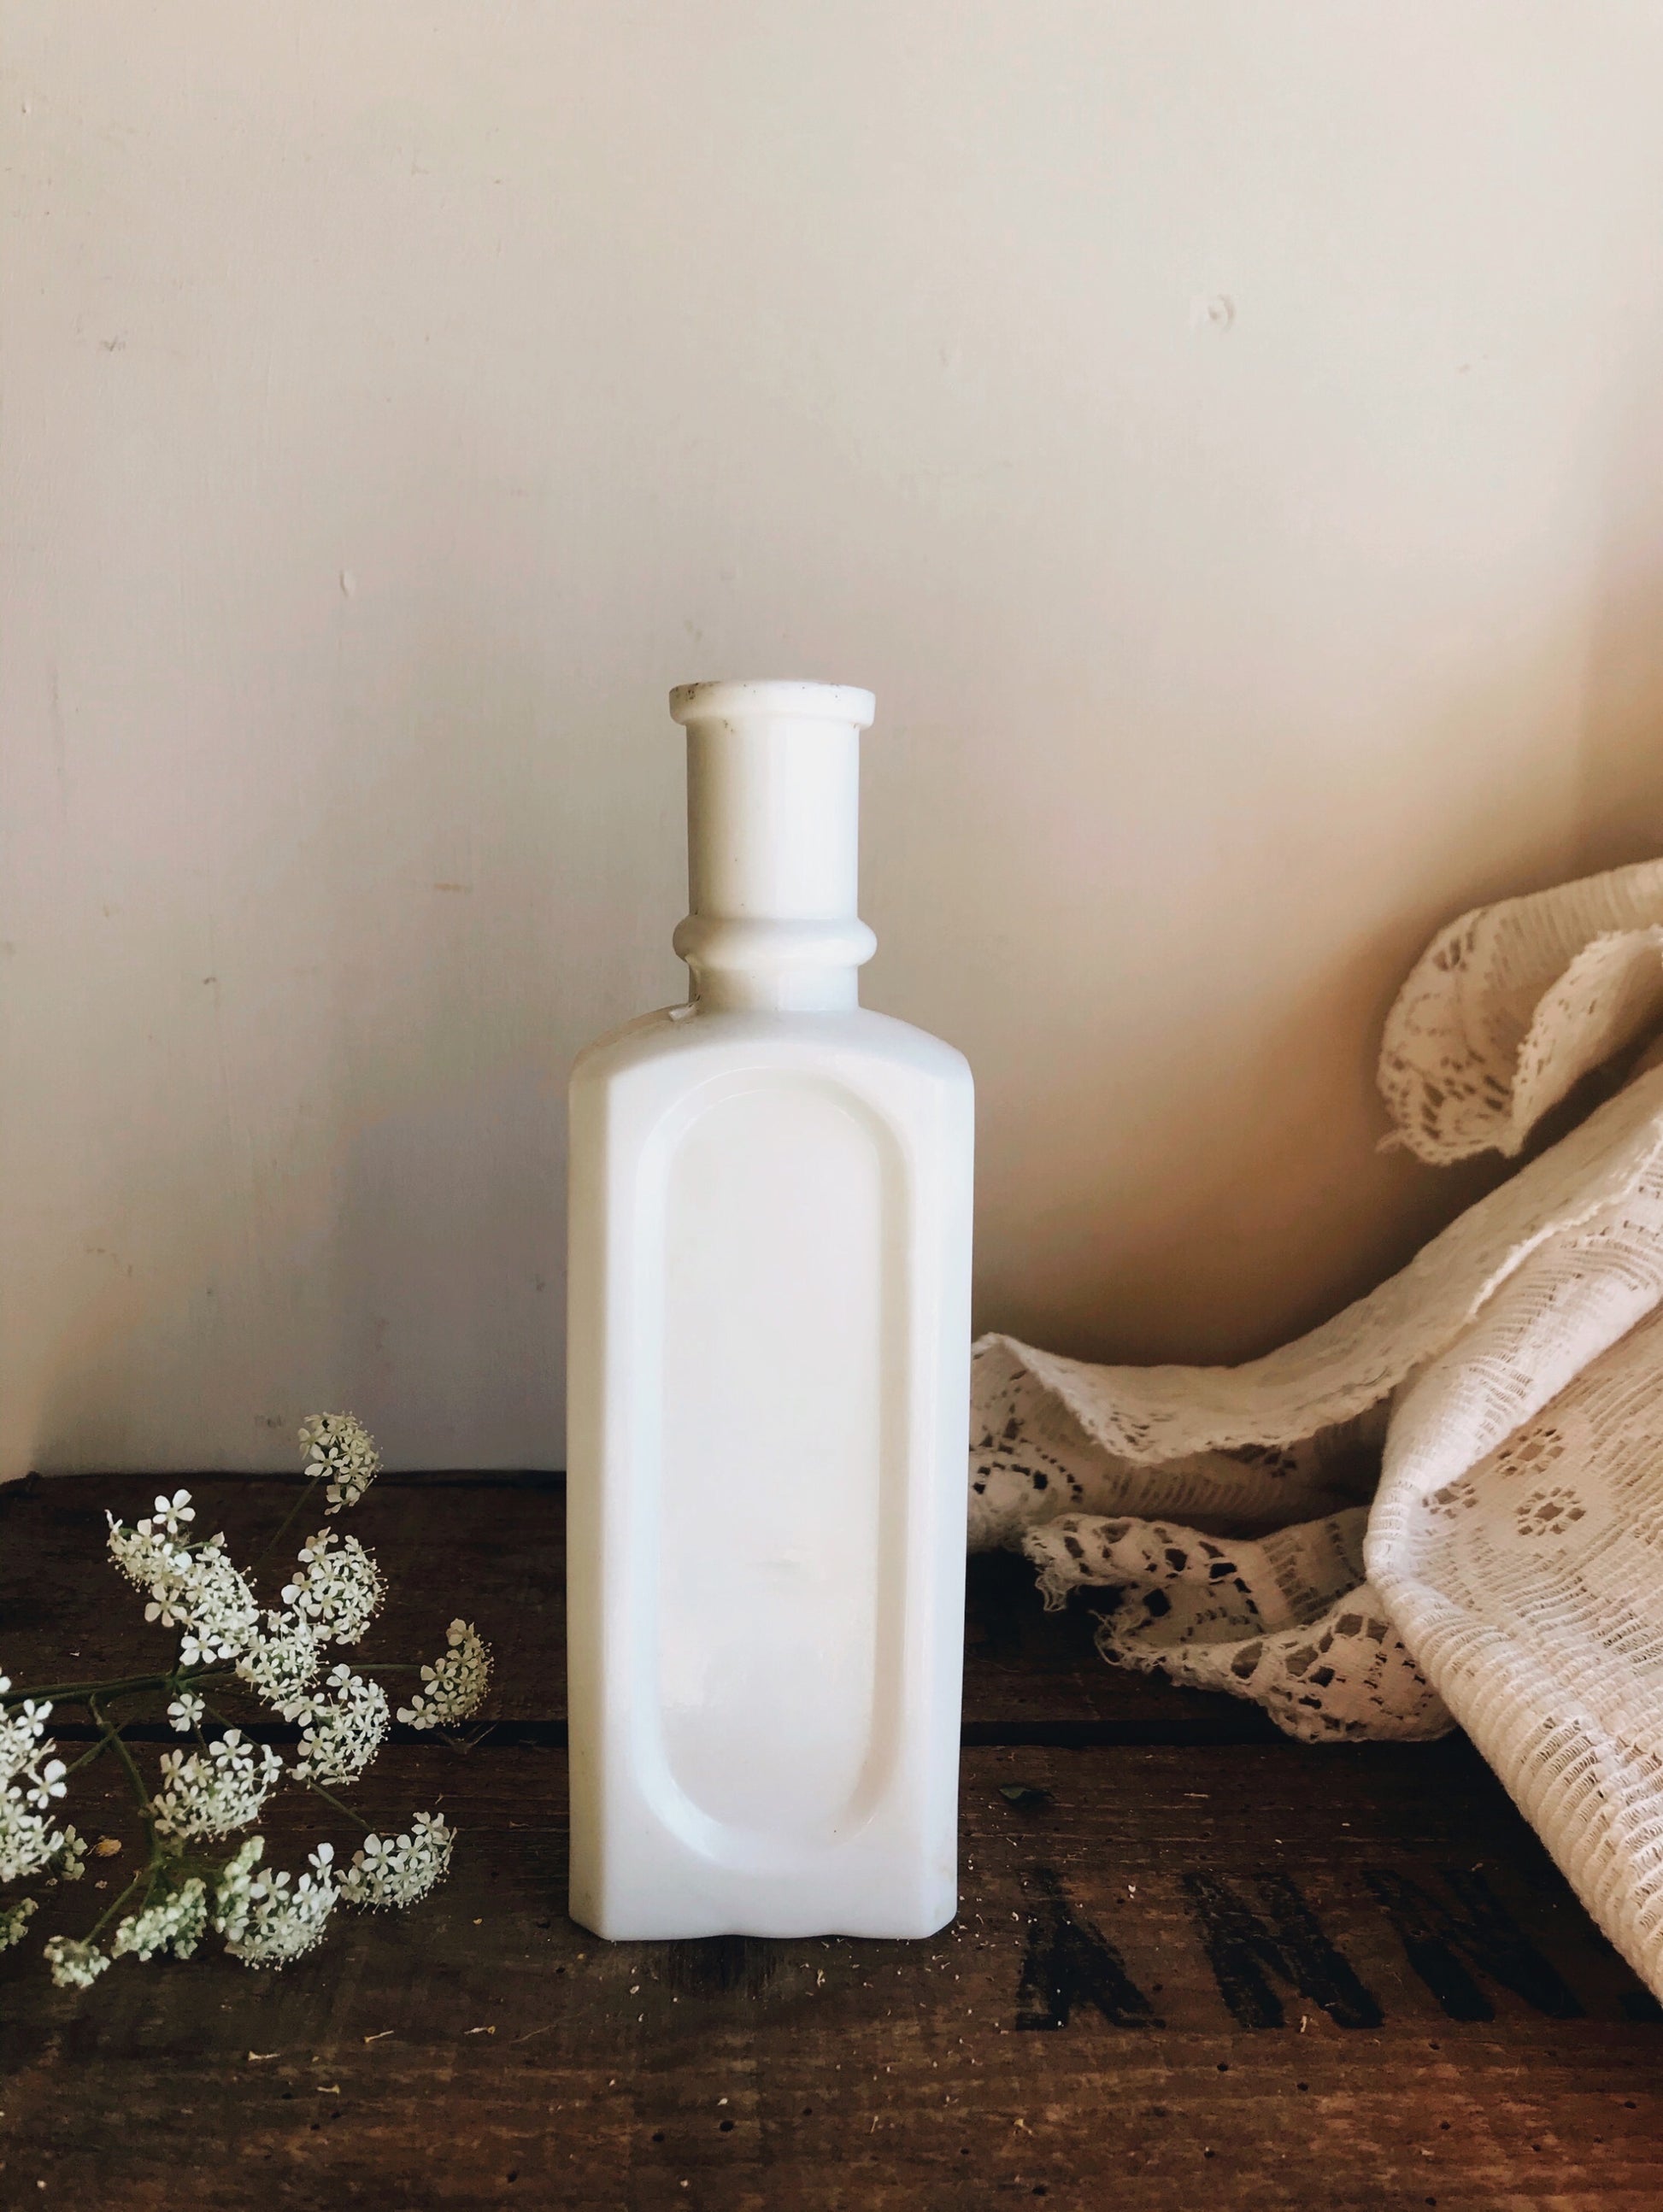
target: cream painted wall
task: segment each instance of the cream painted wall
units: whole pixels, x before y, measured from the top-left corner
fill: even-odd
[[[871,684],[864,908],[883,942],[867,996],[961,1044],[981,1085],[980,1320],[1083,1353],[1238,1358],[1312,1322],[1393,1267],[1475,1188],[1379,1155],[1370,1065],[1384,1006],[1428,932],[1469,903],[1663,846],[1662,9],[1567,0],[1,0],[3,154],[3,1423],[0,1469],[287,1465],[303,1413],[350,1403],[405,1464],[559,1464],[563,1081],[585,1037],[679,991],[681,763],[663,692],[690,676],[803,673]]]

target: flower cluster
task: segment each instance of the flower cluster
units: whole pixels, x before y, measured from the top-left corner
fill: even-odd
[[[46,1870],[57,1860],[64,1878],[76,1878],[85,1847],[72,1827],[58,1828],[50,1817],[52,1804],[66,1794],[66,1769],[44,1731],[52,1709],[49,1703],[25,1698],[10,1711],[0,1705],[0,1881],[9,1881]],[[11,1686],[9,1679],[0,1674],[0,1699]],[[6,1941],[15,1942],[21,1924]]]
[[[300,1441],[307,1454],[305,1471],[310,1478],[327,1480],[326,1511],[332,1513],[358,1503],[381,1470],[381,1462],[371,1435],[350,1413],[310,1416],[299,1430]]]
[[[225,1939],[228,1951],[247,1965],[280,1966],[315,1947],[340,1893],[332,1877],[333,1847],[325,1841],[309,1856],[309,1869],[292,1887],[289,1872],[263,1868],[264,1838],[251,1837],[221,1871],[216,1887],[213,1913],[214,1927]]]
[[[235,1674],[267,1703],[281,1712],[309,1686],[316,1676],[322,1661],[320,1640],[306,1621],[291,1613],[265,1613],[251,1644],[236,1662]]]
[[[293,1768],[297,1778],[338,1786],[356,1781],[375,1756],[386,1737],[390,1718],[387,1698],[380,1685],[356,1674],[342,1662],[332,1669],[326,1680],[323,1694],[294,1700],[283,1708],[286,1717],[302,1724],[302,1754]]]
[[[356,1644],[382,1602],[386,1586],[375,1559],[355,1536],[341,1537],[338,1531],[326,1529],[309,1538],[298,1554],[298,1571],[280,1594],[284,1607],[312,1625],[317,1633],[339,1644]]]
[[[7,1950],[23,1938],[28,1921],[37,1910],[37,1901],[33,1898],[24,1897],[10,1908],[0,1912],[0,1951]]]
[[[58,1936],[50,1938],[42,1948],[56,1986],[88,1988],[112,1963],[109,1954],[101,1952],[89,1942]]]
[[[369,1907],[405,1907],[423,1898],[448,1870],[455,1837],[442,1815],[419,1813],[413,1816],[411,1832],[387,1840],[373,1833],[367,1836],[341,1884],[342,1894],[350,1904]]]
[[[111,1948],[112,1956],[131,1954],[145,1960],[158,1952],[169,1952],[181,1960],[191,1957],[207,1926],[209,1908],[206,1887],[201,1877],[192,1875],[157,1900],[149,1903],[119,1923]]]
[[[145,1618],[180,1637],[173,1667],[155,1675],[56,1692],[61,1702],[83,1704],[103,1734],[88,1758],[116,1747],[133,1783],[149,1847],[148,1861],[82,1939],[53,1934],[43,1953],[59,1987],[88,1989],[117,1958],[191,1957],[210,1927],[247,1966],[281,1966],[319,1942],[336,1904],[397,1908],[423,1899],[448,1870],[455,1836],[441,1815],[418,1812],[396,1838],[369,1833],[344,1873],[321,1842],[298,1877],[264,1865],[265,1838],[250,1835],[224,1860],[206,1847],[255,1821],[285,1771],[283,1759],[217,1710],[221,1696],[257,1699],[300,1732],[289,1776],[348,1813],[331,1792],[356,1782],[384,1743],[392,1721],[388,1697],[378,1681],[325,1656],[329,1646],[357,1644],[381,1605],[386,1588],[377,1563],[357,1539],[326,1527],[306,1540],[273,1607],[231,1561],[222,1533],[199,1540],[189,1491],[157,1496],[153,1512],[130,1527],[109,1516],[108,1549],[116,1565],[145,1595]],[[70,1775],[45,1733],[52,1706],[19,1693],[0,1675],[0,1881],[52,1869],[56,1881],[78,1878],[88,1850],[83,1838],[50,1818]],[[490,1653],[472,1624],[454,1620],[438,1662],[419,1668],[423,1685],[398,1717],[423,1729],[464,1719],[479,1708],[490,1680]],[[330,1516],[359,1501],[381,1468],[374,1440],[352,1415],[313,1416],[302,1430],[308,1476],[326,1480]],[[197,1742],[161,1754],[158,1788],[149,1792],[107,1707],[146,1690],[161,1693],[171,1728]],[[29,1897],[0,1911],[0,1952],[21,1942],[37,1907]]]
[[[427,1729],[461,1721],[472,1716],[483,1703],[490,1681],[490,1654],[473,1625],[457,1618],[448,1626],[447,1649],[434,1666],[423,1665],[421,1673],[425,1689],[413,1695],[409,1705],[399,1708],[398,1720],[417,1729]]]
[[[159,1761],[163,1787],[149,1805],[155,1829],[162,1838],[212,1838],[228,1834],[255,1820],[282,1771],[282,1761],[270,1747],[247,1741],[239,1729],[231,1729],[200,1753],[165,1752]]]
[[[235,1660],[248,1649],[259,1632],[259,1609],[247,1584],[226,1555],[222,1534],[193,1547],[146,1518],[129,1529],[110,1515],[108,1546],[115,1563],[134,1584],[149,1593],[145,1620],[183,1629],[180,1664],[187,1668]],[[171,1515],[175,1521],[183,1516],[175,1500]]]

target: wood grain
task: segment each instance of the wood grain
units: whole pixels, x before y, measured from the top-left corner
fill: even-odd
[[[951,1929],[922,1945],[844,1941],[605,1946],[565,1918],[566,1760],[557,1747],[493,1741],[465,1754],[428,1745],[390,1747],[357,1795],[365,1818],[381,1824],[441,1804],[462,1832],[449,1882],[407,1916],[338,1916],[323,1950],[279,1975],[250,1973],[210,1949],[186,1965],[121,1963],[83,1996],[52,1990],[35,1954],[53,1925],[84,1926],[93,1895],[55,1893],[21,1949],[0,1960],[0,2204],[113,2208],[557,2206],[882,2211],[1048,2200],[1054,2207],[1406,2212],[1414,2208],[1651,2212],[1663,2201],[1663,2019],[1593,1926],[1469,1745],[1307,1748],[1276,1741],[985,1745],[964,1758],[962,1911]],[[377,1531],[385,1552],[403,1540],[436,1615],[493,1549],[502,1496],[454,1490],[429,1535]],[[320,1833],[351,1844],[338,1815],[285,1793],[268,1821],[274,1859],[294,1866]],[[133,1847],[114,1796],[106,1819],[125,1849],[93,1874],[111,1881]],[[87,1608],[97,1580],[65,1565],[64,1597]],[[504,1596],[498,1644],[527,1640]],[[542,1565],[499,1560],[501,1589]],[[3,1532],[11,1575],[18,1511],[9,1503]]]

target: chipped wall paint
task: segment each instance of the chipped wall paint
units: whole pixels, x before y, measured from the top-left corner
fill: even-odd
[[[563,1087],[583,1038],[678,992],[681,774],[663,693],[680,678],[777,672],[870,684],[864,908],[881,939],[868,998],[963,1045],[980,1079],[980,1318],[1075,1352],[1234,1358],[1313,1320],[1394,1265],[1477,1186],[1377,1155],[1368,1071],[1384,1006],[1430,928],[1472,901],[1657,848],[1663,825],[1663,648],[1652,605],[1663,521],[1658,12],[1416,0],[1386,5],[860,0],[839,7],[295,0],[279,9],[3,0],[6,283],[0,493],[3,552],[3,1213],[0,1468],[282,1466],[304,1412],[350,1404],[405,1465],[558,1463]]]

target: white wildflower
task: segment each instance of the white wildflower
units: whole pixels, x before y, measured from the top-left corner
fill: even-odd
[[[27,1794],[29,1804],[42,1811],[48,1809],[52,1800],[64,1797],[66,1791],[65,1776],[67,1770],[63,1761],[54,1758],[32,1771]]]
[[[326,1529],[309,1538],[298,1554],[298,1572],[280,1593],[283,1605],[312,1622],[320,1638],[344,1644],[357,1642],[382,1601],[385,1585],[375,1560],[356,1537]]]
[[[61,1988],[88,1988],[110,1966],[110,1958],[91,1943],[59,1936],[50,1938],[43,1948],[55,1984]]]
[[[426,1689],[415,1694],[408,1706],[399,1709],[399,1721],[421,1730],[466,1719],[476,1712],[484,1698],[490,1681],[490,1654],[474,1626],[460,1619],[452,1621],[448,1632],[448,1647],[435,1666],[422,1666],[421,1674]]]
[[[302,1723],[302,1751],[293,1770],[298,1778],[342,1785],[356,1780],[381,1748],[391,1723],[387,1696],[379,1684],[357,1674],[343,1663],[333,1668],[326,1678],[323,1694],[295,1700],[283,1709],[286,1718]]]
[[[26,1698],[12,1710],[0,1710],[0,1882],[10,1882],[45,1869],[63,1851],[73,1832],[58,1830],[45,1817],[53,1801],[65,1795],[65,1765],[55,1755],[56,1745],[43,1736],[52,1710],[51,1704]],[[10,1686],[0,1676],[0,1697]]]
[[[63,1834],[38,1814],[29,1810],[21,1790],[9,1784],[0,1790],[0,1883],[20,1880],[48,1866],[63,1845]]]
[[[269,1703],[282,1711],[316,1678],[321,1662],[319,1640],[308,1623],[295,1615],[267,1611],[262,1618],[259,1631],[236,1664],[236,1674]]]
[[[208,1915],[207,1893],[202,1879],[193,1876],[163,1898],[123,1919],[117,1928],[111,1946],[113,1957],[131,1954],[143,1960],[158,1952],[170,1951],[180,1960],[191,1957],[206,1928]]]
[[[192,1493],[181,1488],[170,1499],[164,1495],[156,1497],[154,1518],[141,1519],[137,1524],[137,1532],[147,1536],[158,1528],[169,1537],[178,1537],[181,1533],[181,1524],[195,1521],[195,1511],[190,1502]]]
[[[5,1780],[34,1765],[40,1753],[40,1741],[52,1711],[51,1704],[27,1698],[10,1710],[0,1709],[0,1780]],[[0,1677],[0,1698],[10,1687],[7,1678]],[[48,1752],[55,1747],[49,1745],[43,1747]]]
[[[307,1454],[303,1472],[310,1477],[328,1481],[326,1511],[332,1513],[358,1503],[381,1470],[381,1462],[372,1436],[351,1413],[321,1413],[309,1417],[298,1431],[300,1441]]]
[[[0,1952],[3,1952],[21,1941],[26,1930],[27,1923],[38,1909],[36,1900],[25,1897],[6,1910],[0,1911]]]
[[[163,1787],[150,1806],[159,1833],[174,1838],[225,1835],[254,1820],[282,1770],[282,1762],[269,1747],[253,1745],[235,1728],[202,1753],[165,1752],[159,1761]]]
[[[225,1553],[222,1534],[193,1549],[149,1528],[143,1522],[131,1530],[110,1516],[108,1547],[119,1567],[135,1584],[149,1592],[146,1619],[185,1630],[180,1659],[184,1667],[215,1664],[240,1656],[258,1633],[260,1614],[252,1592]]]
[[[187,1629],[186,1644],[195,1642],[201,1659],[208,1662],[236,1658],[253,1642],[259,1629],[259,1611],[248,1585],[222,1549],[223,1537],[218,1537],[189,1554],[181,1598]],[[181,1652],[186,1665],[197,1663]]]
[[[213,1922],[232,1954],[248,1965],[280,1966],[317,1944],[339,1893],[332,1875],[332,1846],[325,1842],[309,1856],[310,1869],[294,1884],[288,1872],[261,1868],[263,1838],[252,1838],[221,1872],[216,1886]]]
[[[130,1528],[107,1512],[108,1529],[107,1547],[118,1567],[135,1585],[151,1593],[153,1603],[146,1607],[146,1620],[161,1620],[167,1601],[178,1588],[180,1573],[189,1567],[189,1550],[154,1532],[147,1521]],[[170,1616],[163,1625],[173,1625]]]
[[[9,1724],[12,1732],[9,1739],[0,1738],[0,1741],[9,1741],[21,1747],[37,1741],[42,1734],[53,1709],[51,1702],[24,1697],[0,1727]],[[10,1771],[15,1771],[21,1759],[11,1763]],[[4,1751],[0,1751],[0,1757],[5,1756]]]
[[[220,1869],[215,1881],[212,1913],[215,1928],[222,1932],[228,1919],[235,1919],[238,1899],[247,1893],[248,1877],[264,1856],[265,1838],[256,1835],[247,1838]]]
[[[362,1907],[405,1907],[424,1897],[448,1869],[455,1836],[442,1815],[418,1813],[412,1816],[411,1831],[391,1839],[369,1834],[341,1882],[341,1893],[349,1904]]]
[[[216,1872],[201,1871],[193,1841],[229,1835],[255,1821],[284,1770],[281,1758],[235,1727],[209,1743],[200,1735],[208,1705],[192,1677],[235,1678],[300,1729],[295,1776],[323,1791],[358,1780],[392,1728],[388,1697],[380,1683],[323,1656],[328,1645],[357,1644],[384,1600],[385,1583],[375,1559],[358,1540],[325,1525],[303,1545],[277,1609],[265,1609],[228,1555],[223,1534],[193,1537],[198,1512],[186,1489],[157,1494],[153,1511],[130,1527],[109,1515],[108,1549],[116,1565],[143,1593],[146,1619],[177,1632],[180,1656],[162,1692],[173,1730],[198,1740],[161,1754],[155,1796],[132,1775],[160,1848],[132,1892],[144,1901],[119,1919],[125,1898],[83,1940],[52,1936],[43,1953],[59,1988],[88,1989],[117,1957],[192,1956],[211,1925],[233,1956],[252,1966],[280,1966],[319,1942],[337,1902],[398,1909],[423,1899],[449,1869],[455,1835],[439,1814],[412,1814],[407,1833],[369,1836],[349,1869],[338,1867],[331,1844],[320,1844],[299,1876],[264,1864],[265,1839],[249,1836]],[[0,1882],[43,1873],[49,1887],[82,1878],[89,1845],[73,1826],[52,1825],[71,1774],[46,1735],[52,1705],[24,1698],[8,1704],[10,1680],[0,1674]],[[459,1619],[399,1718],[424,1730],[465,1720],[480,1708],[490,1680],[490,1655],[474,1626]],[[314,1415],[301,1430],[308,1475],[325,1483],[328,1516],[359,1502],[381,1468],[374,1439],[352,1414]],[[21,1942],[37,1911],[36,1897],[21,1897],[0,1911],[0,1952]],[[97,1848],[107,1857],[121,1848],[108,1838]],[[88,1686],[94,1719],[102,1689]]]

